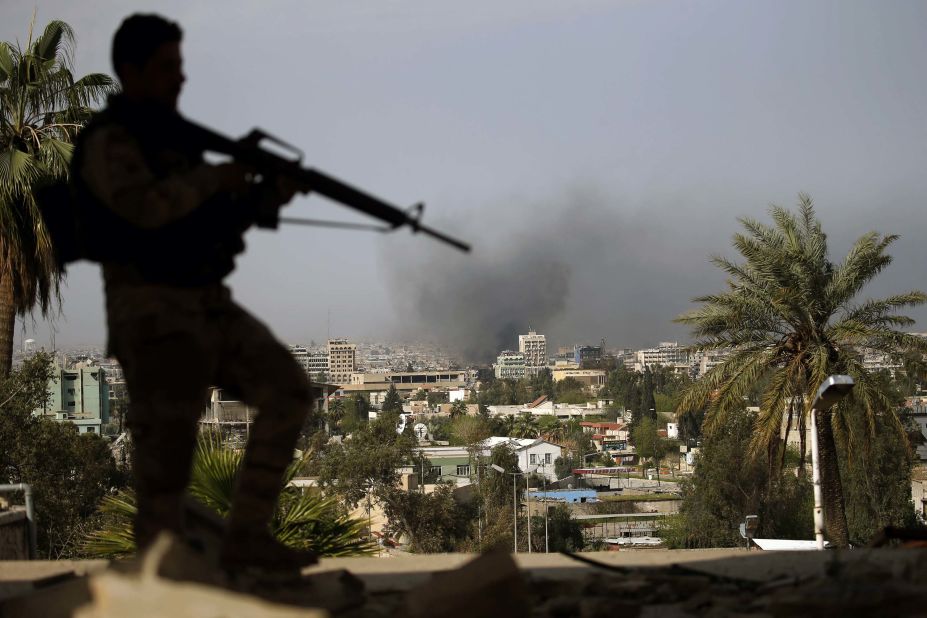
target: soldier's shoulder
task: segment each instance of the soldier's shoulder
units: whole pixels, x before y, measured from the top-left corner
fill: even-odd
[[[77,147],[81,150],[95,150],[102,149],[108,151],[112,149],[118,150],[134,142],[132,135],[127,126],[108,110],[104,109],[96,113],[82,129],[79,136]]]

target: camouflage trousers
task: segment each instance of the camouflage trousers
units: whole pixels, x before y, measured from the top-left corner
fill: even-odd
[[[294,447],[312,402],[308,377],[286,348],[274,338],[269,329],[233,301],[227,288],[220,285],[197,288],[135,285],[122,286],[107,284],[107,317],[110,349],[123,368],[131,403],[127,420],[134,446],[132,462],[136,485],[138,512],[135,528],[137,545],[143,549],[161,530],[183,531],[183,495],[189,480],[199,420],[205,410],[210,385],[228,389],[247,404],[259,408],[251,428],[228,525],[229,536],[266,531],[274,511],[286,467],[291,463]]]

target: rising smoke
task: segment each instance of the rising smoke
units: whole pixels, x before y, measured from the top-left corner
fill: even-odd
[[[454,231],[475,244],[472,255],[458,255],[439,246],[429,246],[427,259],[420,249],[387,259],[390,286],[401,317],[401,338],[438,341],[470,362],[487,362],[502,350],[517,348],[517,335],[532,329],[548,335],[549,346],[579,342],[597,343],[603,337],[615,345],[638,343],[649,336],[665,337],[680,330],[670,322],[697,290],[679,273],[708,270],[703,251],[694,259],[678,259],[680,244],[653,212],[623,213],[613,200],[586,192],[572,192],[559,200],[491,209]],[[670,295],[664,286],[674,287],[675,293]]]
[[[606,337],[609,347],[646,347],[664,340],[689,341],[687,330],[672,319],[692,307],[691,298],[723,289],[724,275],[708,261],[712,253],[739,259],[731,244],[731,233],[741,230],[736,217],[749,216],[769,223],[767,204],[726,197],[699,206],[691,200],[666,198],[645,204],[626,204],[622,200],[583,189],[545,202],[526,202],[491,207],[460,224],[443,226],[475,244],[472,255],[459,255],[433,243],[406,244],[407,251],[385,260],[393,298],[401,316],[398,336],[406,340],[430,340],[440,343],[469,362],[490,362],[501,350],[517,348],[517,336],[530,328],[547,335],[549,348],[577,343],[595,343]],[[862,296],[880,297],[914,288],[927,289],[921,270],[927,251],[913,225],[922,225],[905,201],[878,213],[848,208],[845,203],[818,204],[817,211],[829,236],[831,261],[842,261],[853,240],[872,228],[883,233],[905,232],[901,240],[889,250],[897,259]],[[901,312],[918,320],[922,331],[927,309],[919,308]]]

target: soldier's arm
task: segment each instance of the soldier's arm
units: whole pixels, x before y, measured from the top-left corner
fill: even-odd
[[[203,164],[185,173],[175,173],[159,177],[149,168],[135,139],[123,128],[117,126],[101,127],[87,138],[83,168],[80,172],[94,194],[105,205],[137,227],[149,229],[156,228],[186,216],[223,188],[223,167]]]

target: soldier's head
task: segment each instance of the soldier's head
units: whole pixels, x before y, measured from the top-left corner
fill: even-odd
[[[177,24],[154,14],[134,14],[124,20],[115,34],[112,47],[112,61],[114,69],[121,83],[124,95],[131,100],[153,103],[175,110],[185,77],[182,70],[182,58],[180,50],[182,31]]]

